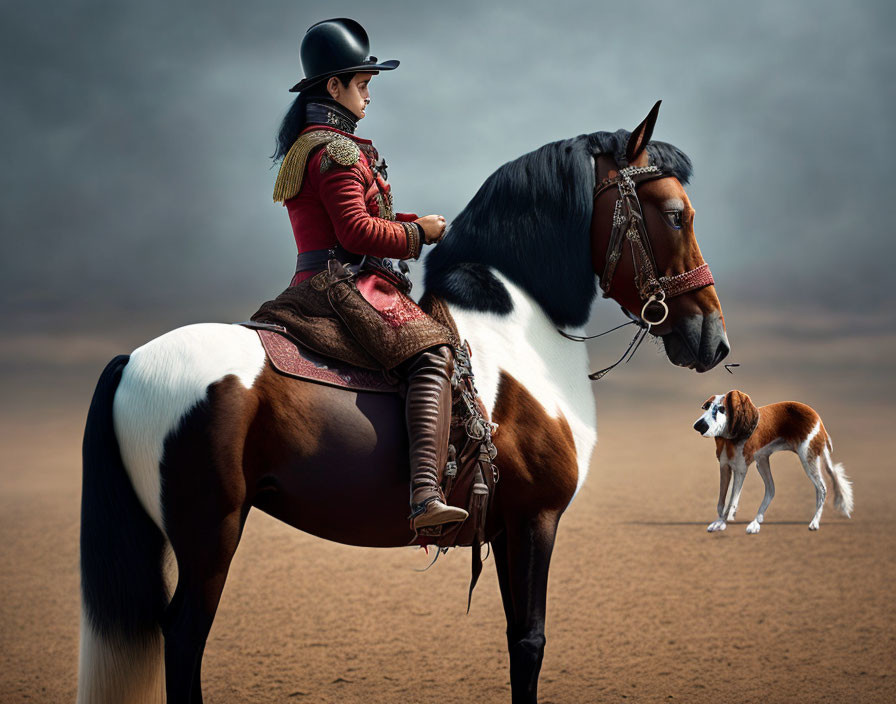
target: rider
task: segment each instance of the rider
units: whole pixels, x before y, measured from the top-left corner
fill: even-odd
[[[443,216],[393,213],[391,188],[386,182],[386,165],[369,140],[356,137],[355,128],[370,102],[368,82],[380,71],[394,70],[400,63],[396,60],[380,62],[369,54],[368,36],[362,26],[353,20],[343,18],[321,21],[308,29],[300,46],[301,62],[306,76],[289,91],[300,93],[281,123],[274,160],[283,160],[273,196],[287,207],[299,254],[292,287],[325,269],[330,258],[357,264],[362,256],[413,259],[419,258],[423,244],[435,244],[443,237],[447,222]],[[409,437],[411,477],[411,517],[415,529],[464,520],[468,514],[464,509],[446,505],[440,487],[450,427],[452,352],[443,345],[421,351],[396,368],[406,379],[406,418]],[[404,295],[385,296],[393,305],[379,305],[376,297],[369,300],[393,327],[401,328],[404,316],[422,315],[400,300]]]

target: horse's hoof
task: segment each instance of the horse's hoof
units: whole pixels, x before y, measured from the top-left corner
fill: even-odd
[[[756,534],[760,532],[761,526],[759,520],[754,520],[746,527],[746,534]]]

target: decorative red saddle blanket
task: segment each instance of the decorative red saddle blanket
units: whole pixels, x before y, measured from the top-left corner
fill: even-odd
[[[399,389],[397,382],[388,379],[384,373],[364,369],[318,355],[288,338],[283,328],[271,325],[256,331],[271,363],[279,373],[292,377],[357,391],[396,393]]]

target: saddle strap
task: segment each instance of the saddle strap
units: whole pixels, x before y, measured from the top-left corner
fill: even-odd
[[[468,595],[467,614],[470,609],[473,591],[482,572],[481,546],[485,539],[484,531],[490,491],[486,476],[491,473],[491,466],[487,452],[484,458],[487,468],[483,467],[483,455],[481,450],[478,460],[472,488],[472,499],[470,503],[470,519],[476,527],[475,536],[471,546],[472,550],[471,578]]]

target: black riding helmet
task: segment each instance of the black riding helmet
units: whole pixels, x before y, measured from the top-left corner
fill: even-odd
[[[393,70],[399,65],[399,60],[390,60],[379,63],[376,57],[369,55],[369,41],[367,33],[359,23],[347,18],[335,18],[316,23],[308,29],[301,43],[300,52],[301,63],[306,77],[290,89],[290,92],[301,92],[321,80],[337,74],[355,72],[371,72]]]

